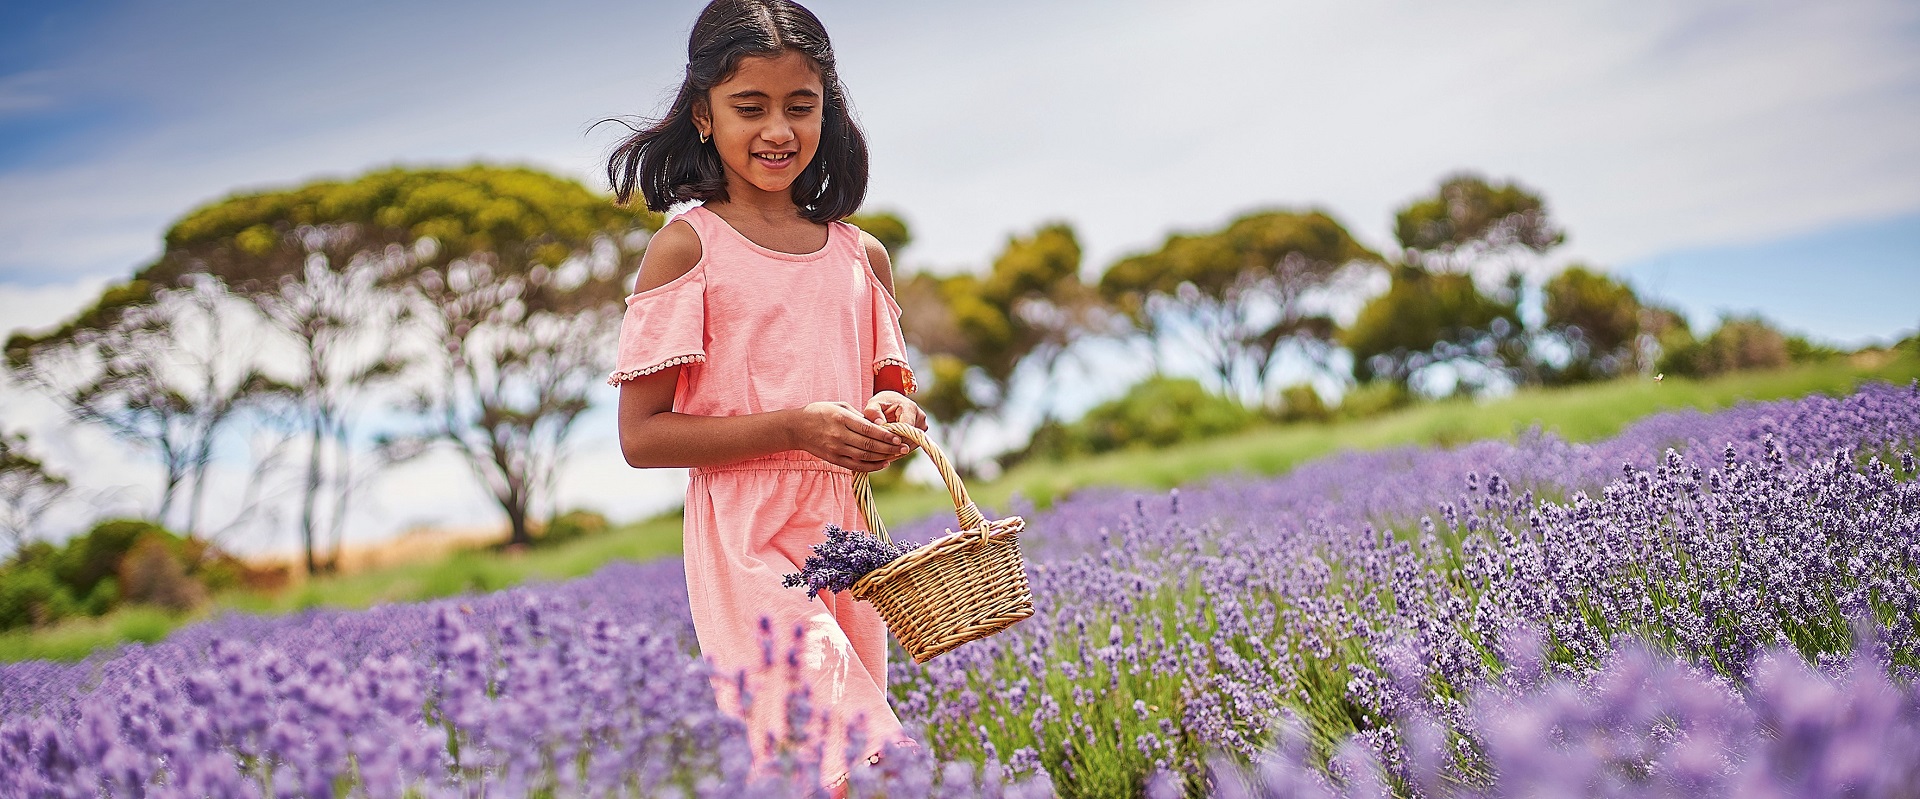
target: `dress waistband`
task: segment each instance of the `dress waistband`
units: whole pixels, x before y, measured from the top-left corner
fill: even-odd
[[[690,477],[726,472],[763,470],[780,471],[816,471],[852,475],[851,470],[825,461],[803,450],[789,450],[770,455],[721,465],[692,468],[689,473]]]

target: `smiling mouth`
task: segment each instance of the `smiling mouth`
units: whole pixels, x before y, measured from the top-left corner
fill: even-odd
[[[761,160],[771,166],[783,166],[792,160],[795,153],[791,152],[767,152],[753,154],[754,158]]]

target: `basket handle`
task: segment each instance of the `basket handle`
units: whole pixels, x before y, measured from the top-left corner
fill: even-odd
[[[939,472],[952,500],[960,530],[980,529],[983,537],[986,533],[986,519],[971,500],[964,485],[946,455],[922,430],[909,424],[891,421],[882,426],[923,450]],[[871,532],[883,541],[891,543],[892,539],[880,517],[874,501],[868,473],[855,472],[854,490],[862,512]]]

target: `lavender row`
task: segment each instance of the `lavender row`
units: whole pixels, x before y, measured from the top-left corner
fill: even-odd
[[[1011,633],[894,676],[903,716],[922,719],[936,748],[1048,775],[1072,791],[1165,770],[1199,776],[1214,749],[1252,758],[1270,740],[1275,720],[1291,712],[1306,720],[1312,751],[1323,761],[1356,732],[1401,771],[1399,721],[1411,714],[1443,720],[1456,735],[1472,736],[1461,698],[1497,678],[1516,656],[1500,643],[1511,629],[1538,626],[1547,630],[1550,662],[1573,678],[1586,674],[1619,645],[1644,638],[1735,680],[1745,679],[1761,647],[1788,646],[1817,661],[1845,655],[1856,618],[1877,624],[1899,678],[1910,681],[1916,650],[1920,507],[1911,458],[1920,436],[1920,393],[1913,387],[1872,386],[1854,395],[1651,419],[1602,444],[1581,447],[1534,434],[1514,444],[1485,442],[1450,451],[1404,450],[1325,459],[1280,479],[1224,481],[1157,500],[1119,493],[1072,498],[1030,526],[1055,554],[1033,567],[1038,615]],[[1857,464],[1851,447],[1895,457]]]
[[[1620,649],[1583,683],[1564,678],[1535,682],[1526,662],[1517,665],[1514,676],[1525,688],[1491,687],[1470,697],[1464,710],[1475,731],[1470,758],[1480,765],[1474,773],[1462,773],[1463,739],[1431,718],[1408,718],[1403,776],[1385,767],[1364,736],[1348,740],[1327,770],[1319,767],[1298,719],[1287,720],[1271,746],[1250,765],[1223,759],[1214,762],[1215,795],[1225,799],[1284,796],[1300,799],[1377,799],[1398,790],[1432,799],[1475,799],[1499,796],[1743,797],[1902,797],[1920,790],[1920,692],[1891,681],[1871,642],[1827,673],[1816,672],[1792,649],[1769,650],[1755,661],[1751,677],[1737,688],[1720,676],[1634,645]],[[1154,781],[1151,796],[1178,796],[1179,781],[1167,774]]]
[[[1037,616],[997,638],[962,648],[923,667],[895,666],[896,707],[947,764],[904,755],[855,780],[858,795],[1031,791],[1081,796],[1144,789],[1148,774],[1173,774],[1189,793],[1209,791],[1212,754],[1258,758],[1289,716],[1300,719],[1301,764],[1338,771],[1338,752],[1360,745],[1402,789],[1420,778],[1418,731],[1434,724],[1448,740],[1490,746],[1472,703],[1534,655],[1511,644],[1514,630],[1542,630],[1548,669],[1577,682],[1606,672],[1618,647],[1643,638],[1736,686],[1759,680],[1769,651],[1791,651],[1838,670],[1857,621],[1877,629],[1883,668],[1907,685],[1914,662],[1916,500],[1910,455],[1920,436],[1920,399],[1914,387],[1871,386],[1854,395],[1652,418],[1597,446],[1570,445],[1540,434],[1443,451],[1410,449],[1324,459],[1275,480],[1229,480],[1164,496],[1088,491],[1029,519]],[[44,783],[48,793],[391,794],[403,785],[425,796],[497,785],[514,793],[782,795],[781,781],[751,784],[738,725],[714,713],[709,677],[694,654],[679,563],[610,567],[587,579],[437,603],[271,618],[232,616],[185,629],[163,643],[76,665],[16,664],[0,670],[0,783]],[[783,697],[796,724],[788,780],[801,780],[812,710],[803,697]],[[1461,785],[1506,766],[1484,758],[1449,760]]]

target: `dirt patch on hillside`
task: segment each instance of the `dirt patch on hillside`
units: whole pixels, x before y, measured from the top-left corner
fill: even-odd
[[[505,540],[506,531],[492,527],[422,527],[408,530],[392,538],[363,544],[350,544],[343,549],[339,564],[339,574],[352,574],[387,567],[442,560],[460,550],[475,549]],[[250,560],[251,565],[264,568],[287,567],[294,584],[305,579],[303,563],[297,557],[293,559],[275,557]]]

